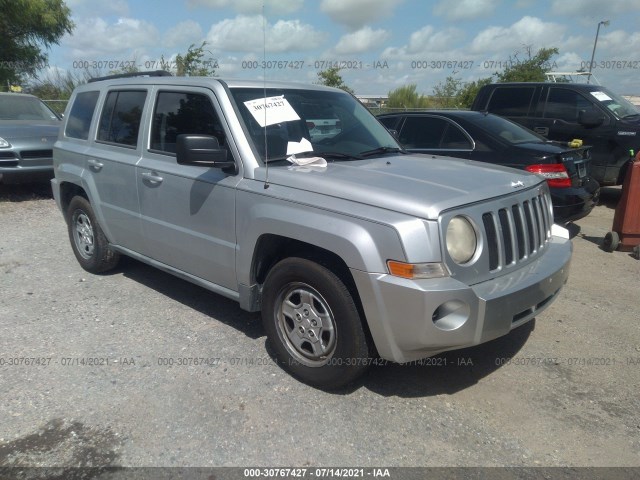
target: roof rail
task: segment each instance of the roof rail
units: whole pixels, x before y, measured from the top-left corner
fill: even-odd
[[[153,71],[148,71],[132,72],[110,75],[101,77],[89,78],[88,83],[106,80],[121,78],[127,78],[145,76],[153,77],[168,76],[173,76],[170,72],[163,70],[157,70]]]

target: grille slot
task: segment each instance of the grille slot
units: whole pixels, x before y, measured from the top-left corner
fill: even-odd
[[[543,250],[550,238],[550,229],[552,222],[548,200],[544,194],[540,194],[514,204],[509,208],[501,208],[497,210],[483,213],[482,218],[488,254],[490,272],[498,271],[505,267],[516,264],[534,256]]]
[[[52,158],[53,154],[51,148],[46,150],[29,150],[21,151],[20,154],[23,159],[46,158]]]

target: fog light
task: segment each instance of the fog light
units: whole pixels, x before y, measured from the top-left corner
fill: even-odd
[[[450,300],[440,305],[432,314],[432,320],[435,326],[441,330],[450,331],[460,328],[469,318],[471,310],[468,304],[460,300]]]

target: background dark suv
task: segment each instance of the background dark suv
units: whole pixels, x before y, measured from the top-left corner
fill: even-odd
[[[640,147],[640,110],[622,97],[599,85],[562,83],[531,83],[502,83],[486,85],[478,93],[471,108],[473,110],[491,112],[512,120],[552,140],[568,142],[574,139],[581,139],[585,145],[592,145],[592,175],[602,185],[614,185],[622,183],[631,151],[637,152]]]

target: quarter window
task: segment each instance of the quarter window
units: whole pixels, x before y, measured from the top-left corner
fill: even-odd
[[[69,114],[64,134],[68,137],[87,140],[88,138],[91,122],[99,95],[99,91],[90,91],[79,93],[76,97],[74,103]]]
[[[469,139],[462,130],[452,123],[448,123],[446,131],[442,140],[441,147],[442,149],[459,150],[472,150],[472,145]]]
[[[98,133],[98,140],[128,146],[136,146],[139,132],[142,113],[146,97],[146,91],[112,91],[108,93],[100,121]]]
[[[176,137],[181,134],[196,134],[215,136],[221,146],[226,146],[224,130],[211,102],[207,96],[200,94],[177,92],[159,92],[158,95],[153,118],[150,149],[156,151],[170,153],[176,153]]]

